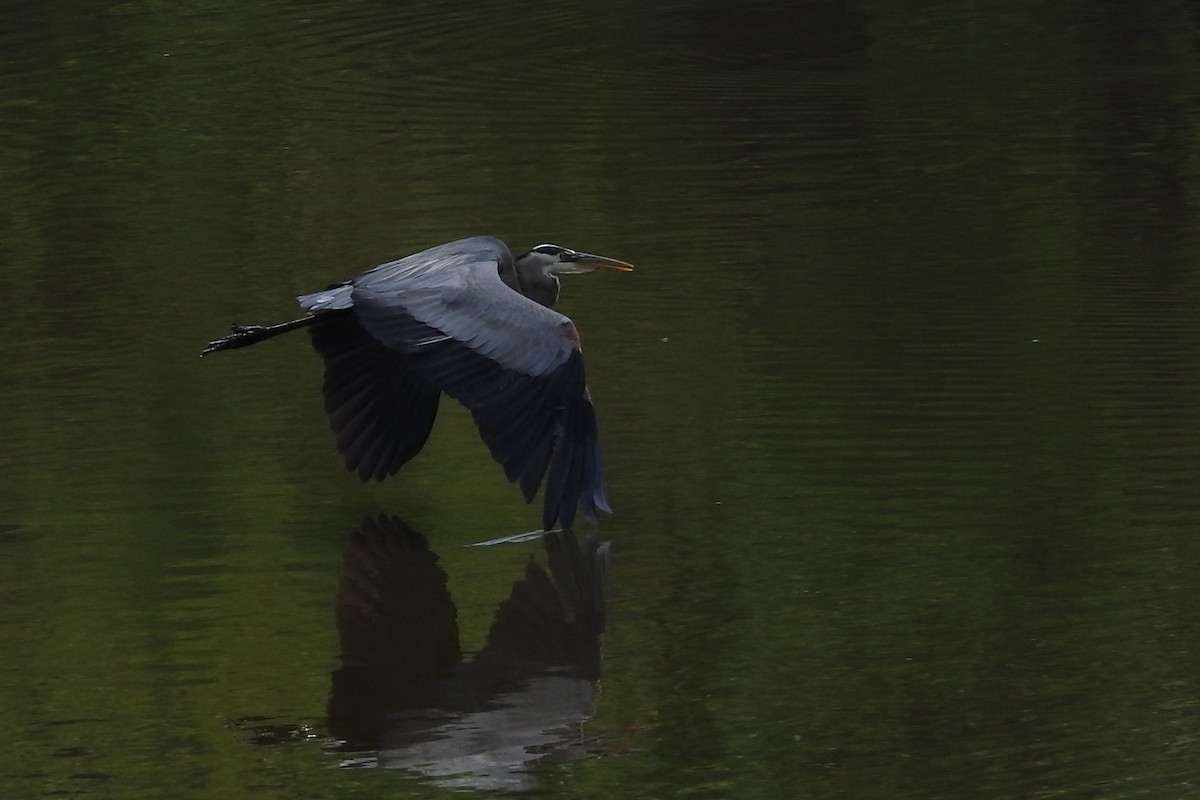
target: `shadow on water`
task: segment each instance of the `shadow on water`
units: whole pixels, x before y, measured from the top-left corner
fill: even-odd
[[[447,576],[422,535],[394,516],[366,517],[346,544],[335,604],[341,666],[332,672],[327,721],[331,752],[348,754],[340,767],[404,769],[428,778],[445,787],[516,790],[534,788],[533,768],[540,763],[562,763],[599,755],[580,727],[593,715],[599,696],[602,639],[606,617],[609,542],[599,542],[594,534],[580,540],[571,531],[555,531],[543,537],[546,567],[531,559],[497,609],[484,648],[467,661],[460,646],[456,607],[447,587]],[[254,744],[267,745],[314,738],[310,726],[258,724],[242,721]]]

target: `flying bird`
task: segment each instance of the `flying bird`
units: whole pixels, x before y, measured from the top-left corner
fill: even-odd
[[[356,278],[297,298],[305,317],[271,326],[233,326],[231,335],[210,342],[200,355],[246,346],[304,327],[325,364],[324,405],[346,467],[365,481],[394,474],[420,451],[429,436],[443,391],[469,409],[482,438],[510,482],[518,484],[530,503],[544,481],[542,529],[572,526],[577,509],[594,523],[597,509],[611,514],[603,479],[594,408],[587,389],[578,332],[569,318],[550,309],[560,295],[559,275],[603,270],[624,272],[633,269],[627,262],[543,243],[514,258],[501,240],[484,236],[449,242],[374,268]]]

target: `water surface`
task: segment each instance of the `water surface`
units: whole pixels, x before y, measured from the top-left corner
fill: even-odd
[[[634,261],[636,273],[568,279],[561,307],[581,328],[615,510],[601,530],[614,544],[601,696],[586,727],[590,758],[534,767],[537,788],[560,796],[956,798],[1192,796],[1196,776],[1200,431],[1197,18],[1175,3],[949,4],[918,13],[888,2],[741,5],[382,4],[0,5],[0,286],[7,300],[0,357],[0,695],[4,797],[407,797],[448,793],[412,769],[349,769],[325,718],[339,648],[333,613],[343,549],[365,515],[396,514],[425,535],[447,575],[465,651],[482,649],[494,611],[538,546],[460,547],[535,527],[537,516],[489,459],[464,412],[446,403],[428,449],[397,478],[365,487],[342,469],[320,407],[320,364],[302,335],[200,361],[198,350],[233,322],[277,322],[296,313],[291,297],[440,241],[489,232],[520,248],[548,240]],[[294,732],[264,747],[259,729]]]

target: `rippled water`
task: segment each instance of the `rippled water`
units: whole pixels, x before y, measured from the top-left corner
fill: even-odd
[[[518,247],[548,240],[634,261],[636,273],[567,279],[561,307],[581,328],[615,510],[600,532],[614,542],[599,698],[571,708],[586,724],[506,784],[565,796],[862,797],[1188,797],[1196,793],[1200,417],[1197,19],[1175,4],[1016,4],[928,9],[823,0],[809,3],[405,6],[365,3],[0,6],[0,286],[7,300],[0,365],[0,696],[4,709],[0,796],[399,797],[443,794],[445,773],[412,762],[412,750],[339,746],[327,714],[343,647],[334,618],[344,559],[365,516],[394,515],[422,533],[439,559],[464,655],[484,649],[493,616],[540,546],[462,547],[535,527],[538,517],[488,458],[466,414],[446,403],[428,449],[397,478],[367,487],[343,471],[320,407],[320,364],[302,336],[200,361],[197,351],[231,323],[290,319],[294,296],[443,240],[490,232]]]

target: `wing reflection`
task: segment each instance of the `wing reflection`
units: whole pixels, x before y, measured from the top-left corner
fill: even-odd
[[[337,617],[343,665],[334,672],[328,710],[330,731],[348,751],[374,750],[375,756],[346,762],[346,766],[377,766],[407,769],[437,778],[442,786],[521,789],[533,785],[527,770],[538,760],[572,760],[586,755],[580,726],[592,713],[599,694],[601,636],[604,632],[609,544],[589,538],[581,542],[569,532],[548,533],[544,540],[549,573],[532,560],[497,610],[484,648],[469,662],[462,662],[454,604],[446,587],[446,576],[422,536],[392,516],[366,519],[347,545],[337,599]]]

